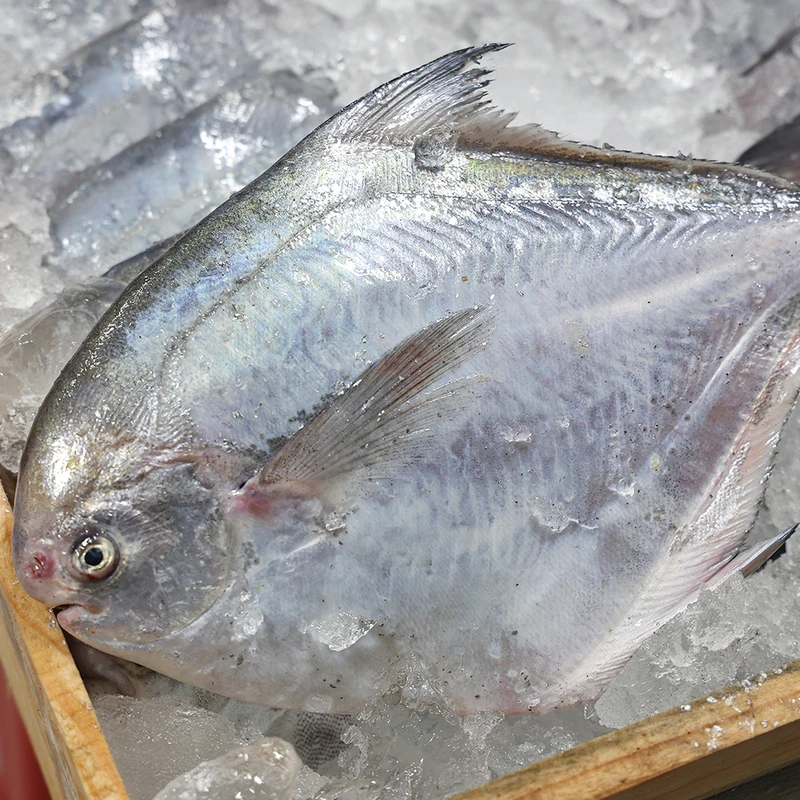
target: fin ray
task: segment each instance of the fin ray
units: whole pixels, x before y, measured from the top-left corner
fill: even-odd
[[[484,306],[455,313],[415,333],[371,366],[328,407],[290,438],[255,478],[259,484],[293,481],[316,485],[334,480],[357,471],[366,472],[372,477],[387,477],[398,466],[412,461],[421,454],[440,420],[452,415],[464,401],[465,394],[483,379],[474,377],[455,380],[420,398],[419,394],[484,348],[493,325],[493,313]]]

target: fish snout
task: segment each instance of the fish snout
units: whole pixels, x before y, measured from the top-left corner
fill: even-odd
[[[74,604],[76,592],[74,587],[68,586],[63,579],[58,557],[53,550],[40,544],[29,552],[20,552],[15,560],[15,567],[20,584],[25,591],[34,598],[51,608],[58,606]]]

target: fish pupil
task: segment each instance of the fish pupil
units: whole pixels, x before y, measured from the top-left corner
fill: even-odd
[[[104,561],[104,551],[99,547],[89,547],[84,554],[84,561],[88,566],[93,567],[99,566]]]

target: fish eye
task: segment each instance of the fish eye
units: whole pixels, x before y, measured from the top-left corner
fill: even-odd
[[[102,534],[92,533],[81,537],[74,543],[72,559],[74,567],[81,577],[97,580],[106,578],[116,570],[119,560],[119,550],[113,539]]]

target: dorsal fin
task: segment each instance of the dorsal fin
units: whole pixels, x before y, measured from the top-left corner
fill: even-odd
[[[329,132],[343,139],[399,142],[410,141],[433,130],[450,129],[454,132],[463,128],[491,104],[485,92],[491,70],[477,67],[465,69],[471,63],[477,63],[482,55],[505,49],[509,44],[487,44],[479,47],[470,47],[450,53],[405,74],[383,85],[346,107],[328,123]]]
[[[565,140],[536,123],[510,127],[517,114],[493,107],[486,91],[492,70],[476,66],[482,56],[505,49],[509,44],[492,43],[455,51],[396,78],[346,107],[324,126],[325,132],[344,141],[361,141],[407,145],[430,133],[453,139],[459,146],[479,149],[488,152],[506,152],[592,163],[600,163],[661,171],[732,176],[759,181],[781,188],[791,187],[791,183],[769,173],[747,167],[685,157],[654,156],[586,145]]]

